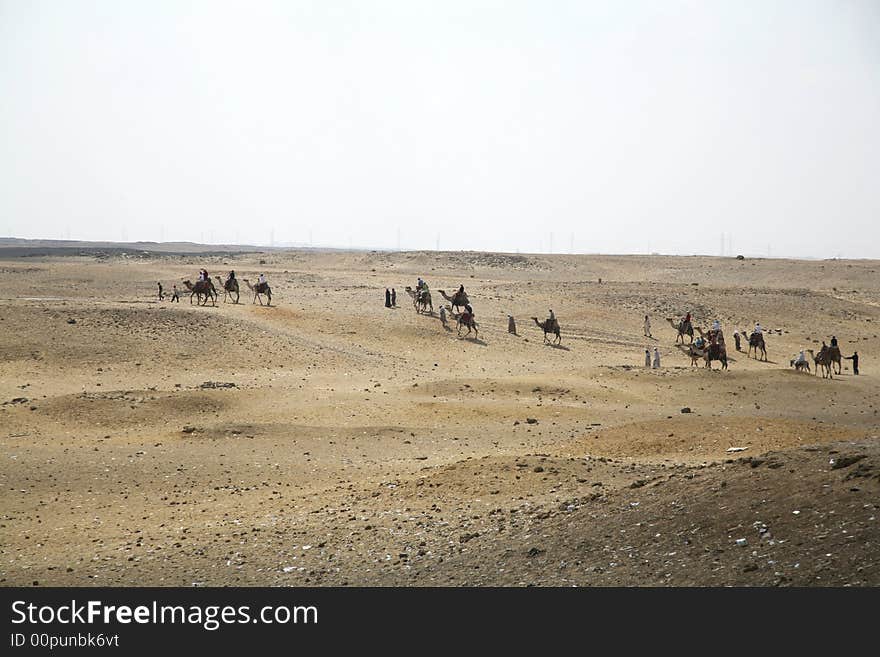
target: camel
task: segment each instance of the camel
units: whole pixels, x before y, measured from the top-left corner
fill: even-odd
[[[191,305],[193,296],[196,296],[197,305],[206,305],[209,298],[211,299],[212,305],[216,305],[217,293],[215,288],[210,280],[204,281],[198,281],[194,284],[188,280],[184,280],[183,284],[191,293],[190,299]],[[205,296],[204,304],[201,301],[201,296]]]
[[[475,339],[478,338],[477,324],[472,313],[464,312],[457,315],[458,332],[458,336],[461,337],[461,329],[463,326],[467,326],[468,332],[465,337],[469,336],[473,329]]]
[[[726,349],[723,344],[718,344],[714,345],[709,345],[705,348],[698,348],[690,344],[687,353],[691,360],[691,366],[696,366],[698,360],[703,359],[706,367],[711,369],[711,362],[717,360],[721,362],[724,370],[728,369],[728,363],[726,353]]]
[[[763,336],[764,334],[752,332],[749,337],[749,349],[747,353],[747,356],[751,355],[752,350],[754,349],[756,360],[758,357],[758,350],[760,349],[762,356],[760,360],[767,361],[767,355],[765,343]]]
[[[837,363],[837,369],[836,373],[841,376],[841,353],[839,347],[835,345],[827,347],[827,352],[828,352],[831,363]]]
[[[726,349],[723,343],[719,344],[709,345],[705,352],[704,358],[705,362],[705,367],[711,369],[711,362],[717,360],[722,363],[722,370],[728,370],[728,362],[726,353]]]
[[[413,300],[413,304],[417,311],[417,313],[421,312],[428,308],[429,314],[433,314],[433,308],[431,295],[428,290],[422,290],[419,294],[408,285],[405,290]]]
[[[675,319],[667,317],[666,319],[677,332],[676,345],[680,338],[683,345],[684,344],[683,339],[684,335],[688,335],[690,339],[690,343],[693,343],[694,332],[692,322],[686,324],[683,322],[677,324]]]
[[[241,280],[243,280],[251,291],[254,292],[254,300],[251,302],[255,304],[258,299],[261,305],[263,305],[261,298],[260,298],[263,293],[268,297],[267,305],[271,307],[271,297],[272,299],[271,289],[267,283],[259,284],[255,287],[246,278]]]
[[[696,366],[697,362],[701,359],[705,357],[705,349],[699,348],[693,345],[689,345],[688,351],[686,353],[691,359],[691,365],[692,367]]]
[[[790,360],[790,366],[795,368],[798,373],[804,370],[809,373],[811,370],[808,361],[800,361],[796,358]]]
[[[536,317],[531,317],[538,327],[542,329],[544,336],[544,341],[550,343],[547,337],[549,333],[555,334],[555,339],[551,344],[561,344],[561,339],[560,328],[558,320],[552,323],[550,319],[544,322],[540,322]]]
[[[451,306],[457,310],[469,304],[469,299],[466,293],[462,294],[457,293],[452,297],[448,296],[443,289],[438,289],[438,291],[451,305]]]
[[[224,303],[226,303],[229,296],[234,293],[235,295],[235,299],[234,303],[238,304],[240,296],[239,293],[239,287],[237,279],[227,280],[225,283],[220,276],[215,276],[219,284],[219,288],[224,290]]]
[[[410,286],[405,286],[405,292],[411,297],[414,308],[417,308],[417,295],[414,289]]]
[[[818,355],[811,349],[807,350],[815,364],[815,375],[818,375],[820,366],[822,368],[823,378],[828,378],[833,379],[832,359],[827,346],[823,346]]]

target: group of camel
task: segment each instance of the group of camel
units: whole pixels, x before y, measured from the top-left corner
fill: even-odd
[[[455,307],[458,311],[453,315],[457,321],[458,334],[460,337],[462,328],[467,327],[468,331],[465,337],[472,332],[478,338],[478,328],[472,314],[465,312],[460,312],[461,308],[466,306],[470,303],[467,294],[458,292],[451,298],[444,290],[438,289],[439,293],[450,303],[449,308],[451,313]],[[426,287],[416,290],[410,286],[406,286],[405,291],[411,298],[417,313],[433,314],[434,310],[430,291]]]
[[[438,289],[439,294],[449,303],[449,308],[457,322],[457,332],[460,338],[463,327],[468,329],[466,337],[472,332],[478,339],[478,326],[472,314],[460,310],[466,308],[470,302],[466,292],[456,292],[453,296],[449,296],[443,289]],[[411,298],[415,309],[417,313],[433,314],[433,307],[431,294],[427,287],[416,291],[410,286],[406,286],[405,291]],[[536,317],[531,317],[537,326],[542,329],[545,343],[561,344],[561,334],[558,321],[554,320],[539,321]],[[555,335],[555,339],[551,342],[548,338],[550,334]]]
[[[190,303],[195,295],[197,305],[206,305],[209,299],[215,306],[219,296],[213,282],[209,280],[198,280],[194,285],[190,280],[183,280],[184,286],[191,292]],[[234,304],[239,303],[240,296],[239,291],[238,279],[228,279],[224,282],[220,276],[215,276],[219,286],[224,292],[224,304],[234,294]],[[263,306],[262,295],[267,295],[267,305],[271,306],[272,293],[268,283],[252,285],[248,279],[243,279],[249,290],[255,294],[252,303],[258,302]]]
[[[812,348],[805,351],[810,354],[810,357],[814,362],[815,367],[814,372],[817,376],[821,367],[823,378],[833,378],[834,369],[832,364],[837,363],[837,374],[841,375],[842,359],[840,350],[838,346],[828,346],[824,344],[817,355]],[[796,371],[800,372],[804,371],[808,373],[811,371],[808,360],[791,359],[790,366],[794,367]]]
[[[828,346],[824,344],[817,355],[812,348],[807,350],[814,362],[815,366],[815,374],[818,375],[821,366],[823,378],[833,379],[833,364],[837,363],[837,374],[841,375],[842,359],[840,350],[838,346]],[[802,361],[798,363],[792,363],[800,371],[804,366],[809,373],[809,366],[808,362]]]
[[[722,369],[727,369],[727,359],[726,348],[723,342],[716,344],[709,344],[706,333],[699,327],[693,327],[691,323],[679,322],[672,318],[665,318],[677,332],[676,345],[680,342],[684,347],[684,336],[689,336],[688,354],[691,359],[691,365],[695,366],[699,360],[703,360],[706,367],[711,368],[711,362],[718,359],[722,364]],[[837,363],[836,374],[841,375],[841,353],[838,346],[828,346],[824,344],[817,355],[812,348],[806,350],[815,364],[815,372],[817,376],[821,367],[824,378],[833,378],[834,369],[832,365]],[[767,361],[767,354],[766,345],[763,334],[752,332],[748,337],[748,344],[747,357],[751,356],[753,352],[756,359],[760,350],[762,361]],[[810,372],[809,362],[794,359],[789,362],[796,370]],[[705,340],[706,347],[697,348],[693,343],[694,330]]]
[[[691,365],[695,366],[699,360],[703,359],[706,367],[711,369],[711,362],[717,360],[722,364],[722,369],[728,369],[728,363],[726,347],[723,341],[713,344],[704,330],[700,327],[694,327],[692,323],[683,321],[677,322],[674,318],[665,318],[677,332],[676,345],[680,342],[684,347],[684,336],[687,335],[690,339],[688,347],[688,354],[691,359]],[[757,360],[759,350],[761,354],[760,360],[767,361],[767,355],[766,344],[762,333],[752,332],[748,337],[748,344],[747,357],[751,356],[754,351],[754,356]],[[695,329],[703,340],[705,347],[698,347],[693,344]]]

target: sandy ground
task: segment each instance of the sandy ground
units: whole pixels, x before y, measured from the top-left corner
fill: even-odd
[[[194,256],[84,252],[71,257],[34,255],[20,249],[0,256],[0,484],[0,584],[14,585],[880,585],[880,393],[875,364],[880,356],[880,263],[873,261],[797,261],[686,257],[531,256],[465,253],[351,253],[283,252]],[[274,292],[273,307],[255,305],[245,289],[238,305],[221,301],[214,307],[156,301],[156,280],[169,289],[204,266],[214,275],[234,268],[242,279],[266,271]],[[732,358],[727,372],[691,367],[664,318],[689,311],[704,328],[716,317],[726,330]],[[464,283],[476,312],[480,338],[460,338],[434,316],[417,315],[403,289],[421,275],[429,282],[438,309],[441,289],[451,292]],[[833,380],[794,372],[788,364],[799,348],[817,347],[835,333],[845,355],[859,351],[861,376],[853,376],[849,361]],[[767,328],[768,363],[732,351],[732,331],[757,321]],[[530,317],[544,318],[552,306],[562,326],[562,346],[548,346]],[[662,369],[644,369],[644,348],[659,346]],[[399,308],[384,308],[384,288],[396,287]],[[652,317],[654,340],[642,336],[643,315]],[[507,313],[517,320],[518,336],[507,334]]]

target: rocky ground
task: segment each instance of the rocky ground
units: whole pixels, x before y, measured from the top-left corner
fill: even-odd
[[[457,253],[167,253],[79,247],[71,256],[16,247],[0,254],[0,437],[3,465],[0,469],[0,583],[7,585],[600,585],[772,585],[871,586],[880,584],[880,417],[880,397],[872,364],[880,354],[880,263],[869,261],[804,261]],[[767,328],[768,363],[734,352],[727,372],[692,368],[665,319],[691,311],[702,327],[719,318],[728,334],[759,321]],[[273,288],[273,307],[255,305],[243,284],[242,303],[202,307],[156,300],[157,280],[168,290],[204,266],[214,275],[234,268],[242,279],[265,271]],[[441,288],[450,293],[464,283],[477,313],[479,338],[460,338],[434,315],[417,315],[403,289],[420,275],[429,282],[438,308]],[[800,348],[816,347],[836,334],[845,355],[860,352],[862,375],[855,377],[848,365],[832,380],[794,372],[788,362]],[[562,346],[548,346],[530,317],[544,318],[552,306],[562,326]],[[644,348],[661,350],[662,369],[644,369]],[[385,286],[397,289],[399,308],[384,308]],[[651,316],[653,339],[642,336],[643,315]],[[507,334],[507,313],[517,320],[518,335]]]

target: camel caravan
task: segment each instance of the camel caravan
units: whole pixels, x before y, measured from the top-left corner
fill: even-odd
[[[467,334],[463,337],[467,337],[473,332],[475,339],[478,339],[478,325],[475,319],[475,314],[462,284],[458,291],[451,297],[443,290],[437,289],[441,296],[450,304],[445,308],[441,307],[440,320],[446,326],[446,308],[457,323],[457,331],[459,338],[463,328],[467,328]],[[427,282],[419,277],[415,289],[409,286],[405,286],[405,290],[412,299],[413,305],[417,313],[425,313],[433,316],[434,310],[430,291]]]
[[[676,345],[682,348],[687,347],[685,353],[691,358],[691,366],[696,366],[698,362],[703,361],[705,367],[710,368],[712,361],[720,361],[722,370],[728,368],[728,360],[724,336],[718,320],[714,321],[712,329],[707,331],[694,325],[690,312],[681,319],[665,318],[676,332]],[[806,356],[807,352],[814,364],[813,372],[818,376],[820,369],[824,378],[833,378],[836,363],[836,373],[840,375],[842,358],[853,360],[854,374],[858,374],[858,354],[842,357],[836,337],[832,336],[830,346],[823,341],[821,350],[816,354],[812,349],[801,350],[799,355],[788,362],[797,372],[811,373],[811,366]],[[750,332],[735,330],[734,335],[736,351],[741,352],[745,340],[746,356],[768,363],[767,348],[764,329],[756,322],[754,330]],[[689,337],[689,343],[685,345],[684,337]],[[694,338],[695,333],[699,336]]]
[[[209,299],[214,307],[219,297],[217,289],[223,290],[224,298],[224,303],[232,299],[232,303],[238,304],[240,300],[240,288],[234,270],[230,271],[224,281],[220,276],[214,276],[219,287],[215,287],[208,274],[207,270],[201,268],[196,282],[194,283],[188,279],[183,280],[183,284],[190,293],[190,304],[195,296],[196,305],[207,305]],[[262,296],[266,297],[268,306],[271,306],[272,294],[271,289],[266,279],[265,274],[261,273],[256,286],[252,285],[248,279],[242,279],[254,296],[252,303],[263,305]]]
[[[675,345],[681,348],[690,359],[692,368],[702,361],[705,368],[712,369],[712,362],[719,361],[721,370],[727,370],[729,362],[724,333],[718,320],[714,320],[712,328],[707,330],[695,325],[689,311],[682,319],[665,318],[676,333]],[[207,305],[208,301],[215,307],[219,297],[218,289],[223,291],[223,301],[238,304],[240,300],[240,287],[234,271],[230,271],[225,280],[216,275],[217,286],[212,282],[205,269],[201,269],[197,281],[184,280],[183,284],[190,293],[190,304],[195,297],[197,305]],[[479,339],[479,328],[472,305],[464,286],[451,295],[442,289],[436,290],[448,304],[440,307],[439,319],[447,329],[447,310],[456,323],[458,337]],[[832,336],[830,345],[823,344],[818,354],[811,349],[802,350],[789,364],[798,372],[811,373],[810,359],[814,362],[812,372],[817,376],[821,370],[823,378],[833,378],[834,373],[840,376],[843,358],[836,337]],[[746,357],[769,363],[764,329],[756,322],[752,332],[735,330],[733,334],[736,351],[741,353],[744,340]],[[420,276],[414,288],[406,285],[405,290],[410,297],[416,313],[434,316],[432,296],[427,283]],[[544,321],[531,317],[537,328],[542,331],[544,345],[561,346],[561,328],[552,308]],[[261,273],[255,286],[246,278],[241,279],[253,295],[252,304],[262,304],[265,295],[267,306],[271,306],[272,292],[265,275]],[[858,375],[858,353],[845,357],[853,362],[854,373]],[[514,319],[508,314],[509,327]],[[159,293],[162,300],[162,289],[160,284]],[[515,329],[507,331],[516,335]],[[646,328],[649,321],[646,315]]]
[[[459,289],[451,295],[441,288],[436,290],[449,305],[440,306],[440,320],[443,325],[447,325],[446,314],[449,313],[457,325],[457,336],[468,338],[472,332],[476,340],[479,336],[479,325],[475,318],[475,313],[470,300],[464,286],[460,285]],[[417,314],[434,315],[431,293],[427,284],[420,276],[415,287],[406,286],[405,291],[410,297]],[[561,345],[561,330],[552,308],[546,320],[540,322],[536,316],[531,318],[543,333],[545,344],[556,346]],[[509,314],[508,332],[516,336],[515,324]],[[462,336],[463,329],[467,329],[466,333]],[[553,336],[552,340],[547,336]]]
[[[667,317],[666,320],[676,332],[676,345],[686,346],[684,340],[686,335],[689,339],[686,352],[691,359],[691,365],[695,366],[701,359],[704,363],[704,367],[711,369],[711,362],[716,361],[721,362],[721,369],[728,370],[728,359],[724,335],[718,320],[714,321],[711,329],[707,330],[694,325],[691,313],[689,312],[680,320]],[[748,344],[747,357],[751,356],[754,351],[754,357],[758,359],[760,350],[760,360],[767,362],[767,352],[763,332],[760,323],[756,323],[755,328],[749,335],[738,330],[734,332],[736,350],[741,352],[741,339],[747,336]],[[695,332],[699,335],[695,340],[694,336]]]

